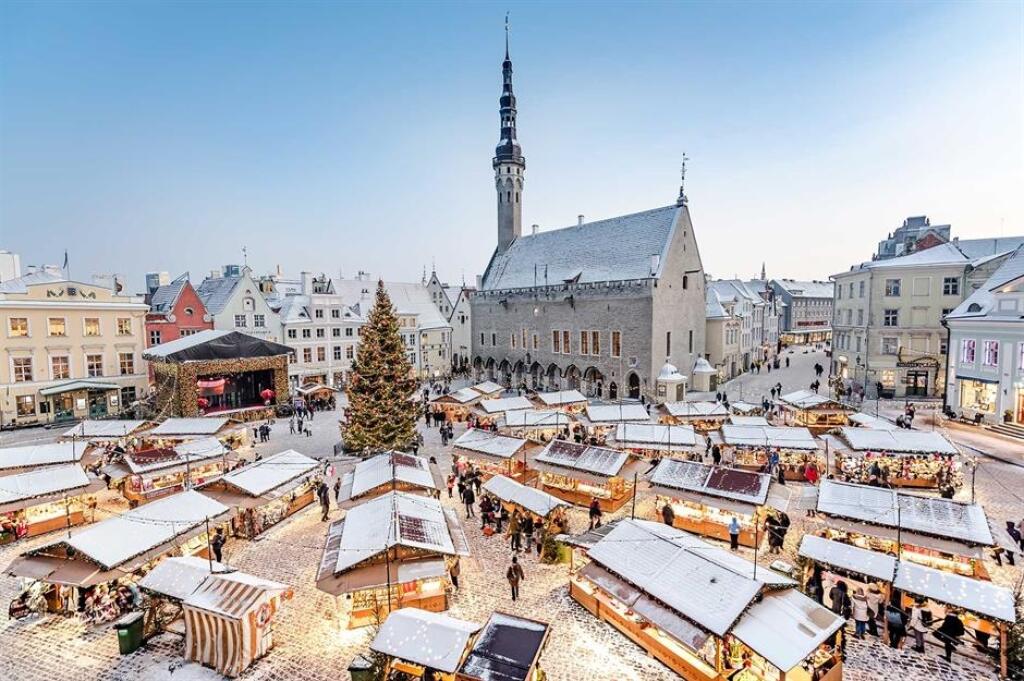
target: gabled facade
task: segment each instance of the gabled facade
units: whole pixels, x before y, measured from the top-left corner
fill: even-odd
[[[205,306],[190,282],[186,273],[169,283],[160,286],[147,293],[146,300],[150,308],[145,320],[145,346],[148,348],[208,329],[214,328],[212,317],[208,314]]]
[[[218,274],[214,273],[200,284],[196,291],[213,320],[213,328],[220,330],[236,330],[265,340],[280,341],[281,331],[279,316],[269,305],[261,293],[260,285],[251,277],[251,269],[247,266],[237,269],[233,265]]]

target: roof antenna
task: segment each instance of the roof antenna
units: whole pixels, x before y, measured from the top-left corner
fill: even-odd
[[[686,206],[688,201],[684,191],[686,168],[686,164],[689,159],[685,152],[684,152],[682,156],[681,171],[680,169],[681,179],[679,193],[677,200],[677,206]]]

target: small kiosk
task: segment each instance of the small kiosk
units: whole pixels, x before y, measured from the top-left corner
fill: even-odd
[[[549,623],[495,611],[475,639],[473,646],[455,676],[455,681],[540,681],[549,677],[540,670],[539,660],[548,638]]]
[[[454,681],[456,672],[467,655],[470,643],[481,628],[478,624],[454,618],[444,614],[411,607],[389,613],[370,645],[371,650],[387,658],[382,678],[389,678],[393,672],[403,673],[415,679],[424,679],[428,671],[439,672],[443,681]]]
[[[348,629],[379,623],[392,611],[407,607],[416,607],[434,612],[448,609],[449,570],[463,555],[469,555],[468,543],[462,526],[454,510],[442,506],[438,500],[401,492],[389,492],[351,508],[344,517],[330,525],[317,577],[317,588],[336,597],[339,621]]]
[[[232,528],[235,535],[250,539],[256,538],[268,529],[314,502],[316,475],[319,462],[294,450],[286,450],[279,453],[236,469],[202,488],[204,494],[233,509]]]
[[[836,641],[846,621],[799,592],[795,581],[754,564],[730,552],[708,544],[687,533],[658,523],[625,519],[588,550],[590,562],[570,576],[570,596],[597,617],[611,625],[679,675],[691,681],[720,681],[727,678],[754,679],[760,681],[837,681],[842,678],[841,653]]]
[[[527,470],[527,456],[528,442],[524,439],[509,437],[489,431],[471,428],[454,441],[453,457],[456,462],[461,460],[471,464],[481,472],[484,478],[499,475],[523,481]]]
[[[482,398],[481,394],[470,388],[464,388],[436,397],[430,403],[430,408],[434,413],[443,412],[448,422],[462,422],[467,420],[472,409]]]
[[[632,474],[626,470],[630,457],[627,452],[575,443],[561,440],[553,440],[531,461],[531,466],[540,472],[542,488],[547,492],[574,505],[586,507],[596,498],[603,512],[615,512],[625,504],[633,493],[634,481],[625,477]]]
[[[84,455],[92,449],[91,445],[87,442],[79,441],[69,441],[4,448],[0,448],[0,475],[8,475],[53,466],[60,466],[70,464],[80,464],[83,460]]]
[[[901,556],[904,561],[918,563],[940,570],[974,578],[989,579],[983,560],[983,549],[996,545],[989,524],[981,505],[940,498],[920,496],[881,487],[845,483],[823,478],[819,487],[816,507],[819,520],[825,524],[824,537],[863,548]]]
[[[809,390],[800,390],[778,397],[787,424],[806,427],[816,433],[820,433],[838,426],[844,426],[848,424],[848,416],[853,410],[838,401]]]
[[[95,444],[108,443],[116,443],[125,444],[132,438],[136,437],[150,425],[148,421],[140,420],[83,420],[60,435],[59,441],[75,440],[91,442]]]
[[[420,493],[436,498],[447,485],[437,465],[431,463],[426,458],[400,452],[386,452],[360,462],[353,471],[344,474],[338,500],[342,507],[349,508],[355,505],[393,491]]]
[[[514,396],[504,398],[484,399],[479,402],[474,410],[478,425],[488,425],[497,424],[506,413],[521,410],[532,410],[535,406],[524,396]]]
[[[203,485],[223,475],[231,462],[237,460],[234,454],[229,455],[227,448],[214,436],[179,443],[173,447],[135,450],[114,455],[114,462],[100,469],[114,480],[122,481],[120,488],[122,494],[133,507],[179,492],[185,488],[188,481],[192,487]]]
[[[725,405],[715,402],[667,402],[661,406],[661,415],[659,420],[664,423],[679,424],[687,424],[701,432],[705,432],[717,429],[727,420],[729,413]]]
[[[523,485],[507,477],[501,476],[494,476],[483,484],[483,490],[499,500],[510,513],[514,510],[519,510],[522,515],[528,513],[545,526],[552,522],[560,526],[567,526],[565,511],[570,507],[566,502],[543,491]]]
[[[615,430],[613,439],[610,443],[616,448],[627,450],[640,458],[651,459],[671,456],[675,454],[695,456],[696,434],[693,427],[658,424],[619,424]]]
[[[87,475],[78,464],[69,464],[38,469],[0,478],[0,546],[25,537],[31,537],[93,521],[95,511],[91,507],[95,499],[91,496],[105,487],[103,482]]]
[[[808,462],[814,464],[820,471],[824,471],[824,461],[817,441],[807,428],[780,426],[776,427],[748,426],[726,424],[721,427],[720,437],[725,449],[725,458],[734,462],[736,466],[747,470],[762,471],[766,470],[770,453],[776,452],[787,480],[801,481],[805,480],[804,469]]]
[[[842,427],[832,433],[837,445],[834,462],[835,472],[851,481],[868,483],[874,469],[881,472],[881,480],[897,487],[934,488],[944,484],[958,485],[960,478],[959,449],[939,432],[900,429],[882,430],[860,427]]]
[[[580,415],[578,420],[586,427],[590,435],[605,436],[621,423],[653,423],[644,405],[637,403],[611,403],[599,404],[588,402],[585,413]]]
[[[486,399],[494,399],[499,397],[506,390],[505,387],[493,381],[486,381],[474,385],[470,388],[478,393]]]
[[[535,394],[535,399],[540,409],[554,409],[571,414],[581,413],[586,409],[588,402],[587,398],[579,391],[574,389],[560,391],[542,392]]]
[[[573,422],[572,417],[564,412],[553,410],[536,410],[530,409],[513,411],[505,413],[504,418],[498,425],[499,431],[505,434],[524,437],[537,442],[546,442],[569,430]]]

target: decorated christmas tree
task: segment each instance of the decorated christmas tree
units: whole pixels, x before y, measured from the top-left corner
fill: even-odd
[[[349,403],[344,431],[346,448],[352,450],[375,450],[406,449],[416,436],[415,426],[418,410],[412,399],[417,387],[399,330],[398,318],[382,281],[379,281],[374,305],[361,332],[361,340],[352,370],[352,377],[348,391]]]

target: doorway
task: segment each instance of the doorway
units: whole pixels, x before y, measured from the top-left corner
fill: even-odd
[[[928,393],[928,371],[914,370],[906,371],[905,383],[907,396],[926,396]]]
[[[628,394],[630,399],[639,399],[640,395],[640,380],[638,375],[632,372],[628,377]]]

